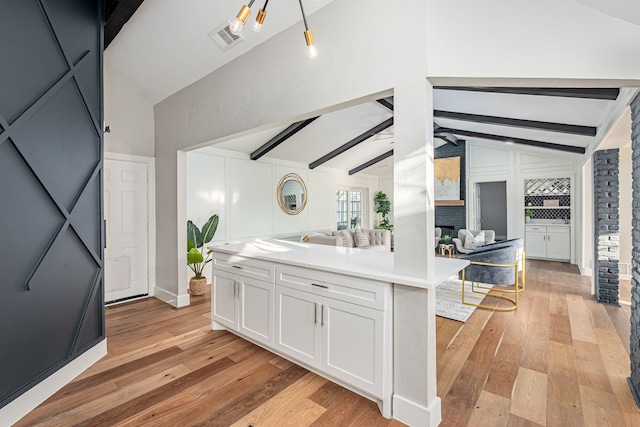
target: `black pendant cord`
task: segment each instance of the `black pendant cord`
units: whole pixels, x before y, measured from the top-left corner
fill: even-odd
[[[256,0],[250,0],[249,4],[248,2],[248,7],[251,8],[253,4],[255,1]]]
[[[300,7],[304,23],[305,27],[305,30],[309,30],[305,14],[302,2],[302,0],[299,0]]]
[[[262,10],[266,12],[267,7],[269,0],[265,0],[265,2],[263,6]]]

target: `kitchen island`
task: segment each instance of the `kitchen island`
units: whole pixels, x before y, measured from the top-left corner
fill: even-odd
[[[427,380],[435,388],[435,362],[435,343],[435,286],[468,265],[468,260],[436,258],[434,274],[427,278],[408,277],[394,273],[394,253],[364,251],[359,249],[308,244],[281,240],[257,240],[252,242],[209,247],[213,250],[212,329],[226,329],[378,403],[383,416],[396,418],[411,425],[437,425],[440,420],[440,401],[436,396],[428,407],[413,403],[410,396],[401,396],[393,392],[397,385],[406,380],[406,369],[397,369],[399,364],[415,364],[415,370],[429,369]],[[410,350],[394,355],[394,344],[411,340]]]

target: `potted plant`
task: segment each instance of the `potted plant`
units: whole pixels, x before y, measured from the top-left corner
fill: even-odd
[[[205,266],[212,260],[211,255],[213,251],[209,250],[205,253],[204,245],[211,241],[217,229],[219,218],[217,214],[213,214],[203,226],[201,231],[190,219],[187,223],[187,263],[189,267],[194,272],[194,276],[190,280],[189,285],[190,295],[203,295],[207,282],[207,278],[202,274]]]
[[[441,240],[443,244],[447,245],[451,244],[452,240],[452,237],[449,235],[447,234],[442,236]]]
[[[525,222],[528,223],[531,221],[531,218],[533,214],[533,211],[534,210],[526,208],[528,209],[525,209]]]
[[[391,202],[383,191],[379,191],[374,197],[375,209],[376,213],[382,214],[382,219],[376,228],[381,229],[393,230],[393,224],[390,223],[387,216],[391,209]]]

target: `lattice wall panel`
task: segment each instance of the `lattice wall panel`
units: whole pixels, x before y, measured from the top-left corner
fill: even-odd
[[[102,270],[102,134],[100,124],[102,120],[102,0],[13,0],[2,3],[0,18],[0,151],[0,234],[3,243],[0,247],[0,311],[1,315],[0,328],[0,408],[79,355],[87,348],[104,338]]]

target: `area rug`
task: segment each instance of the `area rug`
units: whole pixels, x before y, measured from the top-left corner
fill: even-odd
[[[458,280],[456,276],[453,276],[436,287],[436,315],[442,317],[462,322],[466,322],[476,308],[473,306],[463,305],[461,301],[461,280]],[[471,281],[465,281],[465,301],[479,304],[485,296],[477,294],[471,292]],[[492,285],[484,284],[481,286],[492,287]]]

